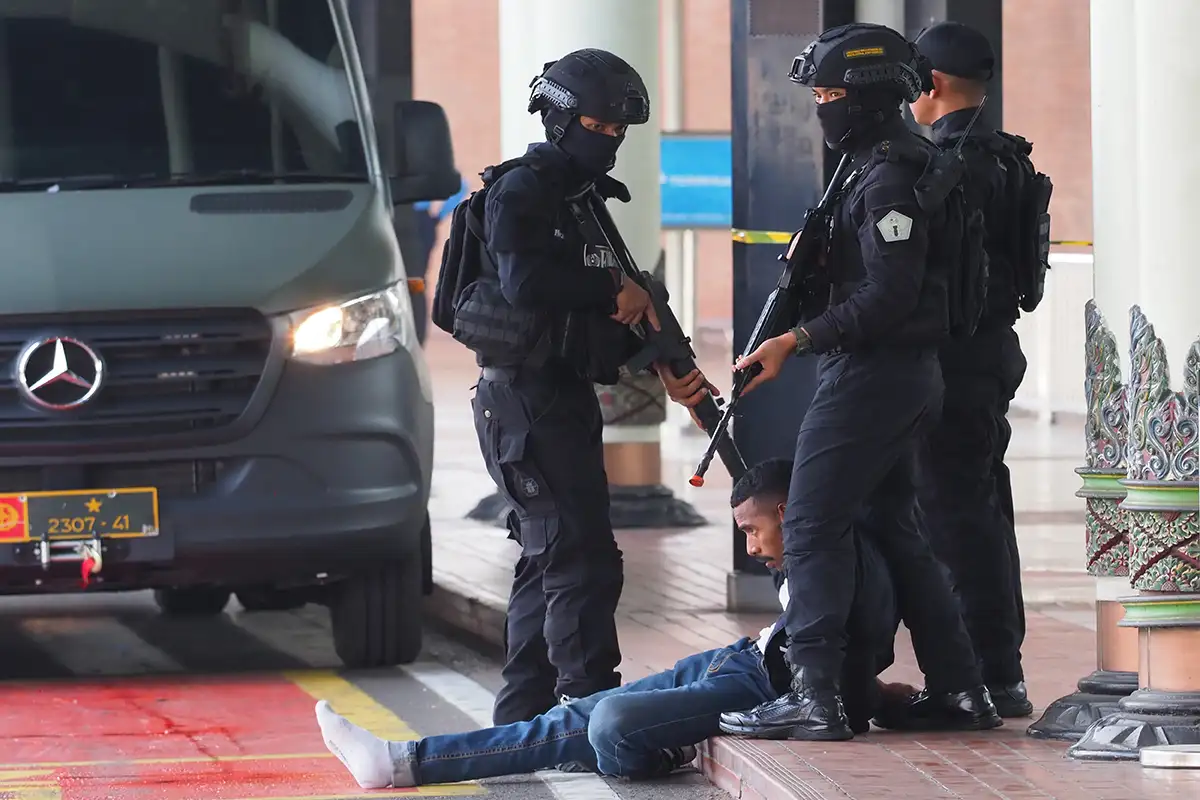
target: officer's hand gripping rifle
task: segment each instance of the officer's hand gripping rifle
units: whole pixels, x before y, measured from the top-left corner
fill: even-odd
[[[776,287],[772,290],[742,352],[749,355],[768,340],[784,333],[793,325],[798,309],[810,301],[827,299],[829,287],[828,278],[818,266],[821,247],[826,235],[831,204],[843,185],[843,177],[847,185],[853,175],[846,177],[852,157],[847,153],[842,156],[834,175],[817,206],[807,211],[801,229],[793,236],[786,252],[778,257],[784,264]],[[761,364],[753,364],[749,368],[735,371],[730,396],[719,419],[714,426],[704,428],[711,438],[690,482],[694,486],[700,486],[715,454],[729,441],[728,426],[748,384],[762,369]]]
[[[628,193],[624,186],[604,184],[590,189],[581,195],[568,199],[574,214],[587,234],[589,228],[608,246],[624,274],[648,292],[661,328],[656,331],[647,319],[634,328],[643,341],[643,348],[624,365],[632,372],[638,372],[656,363],[664,364],[676,378],[682,378],[696,369],[695,354],[677,319],[668,305],[669,295],[663,283],[649,273],[638,269],[607,209],[602,191],[627,201]],[[714,453],[719,455],[735,482],[747,472],[746,464],[732,439],[725,436],[707,456],[710,462]],[[692,410],[706,433],[711,436],[722,417],[721,405],[708,393]],[[613,179],[601,179],[615,184]]]

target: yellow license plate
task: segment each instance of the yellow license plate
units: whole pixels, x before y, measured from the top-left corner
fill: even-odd
[[[131,538],[157,536],[159,531],[159,515],[157,489],[131,488],[51,492],[31,492],[0,495],[0,543],[39,540],[45,535],[49,539]]]

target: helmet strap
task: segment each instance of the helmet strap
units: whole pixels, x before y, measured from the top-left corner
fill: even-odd
[[[542,111],[542,119],[548,141],[552,143],[557,144],[565,134],[568,127],[575,117],[570,112],[552,108]]]

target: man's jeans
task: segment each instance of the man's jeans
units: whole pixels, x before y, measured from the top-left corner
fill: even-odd
[[[397,763],[397,774],[411,769],[418,785],[455,782],[504,775],[528,773],[568,762],[579,762],[605,775],[639,778],[651,777],[662,772],[662,750],[695,744],[717,734],[720,713],[751,708],[776,697],[756,644],[747,638],[727,647],[690,656],[677,662],[673,669],[558,706],[532,720],[471,732],[429,737],[416,742],[392,743],[393,758],[410,763]]]

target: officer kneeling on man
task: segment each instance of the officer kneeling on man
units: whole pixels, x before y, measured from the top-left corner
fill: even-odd
[[[737,370],[762,365],[747,391],[778,375],[789,356],[819,355],[819,384],[800,427],[784,525],[784,570],[792,596],[786,610],[787,659],[792,675],[789,693],[751,710],[722,716],[723,732],[755,737],[830,740],[851,738],[855,731],[843,705],[846,626],[853,600],[854,532],[877,547],[887,562],[901,613],[926,680],[926,689],[900,702],[885,703],[873,721],[892,729],[982,730],[1002,725],[986,688],[947,572],[930,548],[916,512],[916,461],[920,439],[940,414],[943,387],[937,351],[965,310],[955,306],[964,241],[961,195],[918,196],[917,188],[938,148],[907,129],[900,107],[932,86],[929,66],[906,38],[884,26],[857,23],[828,29],[793,62],[791,80],[810,88],[827,145],[851,156],[854,170],[841,191],[822,266],[828,275],[828,293],[796,312],[801,323],[737,361]]]

